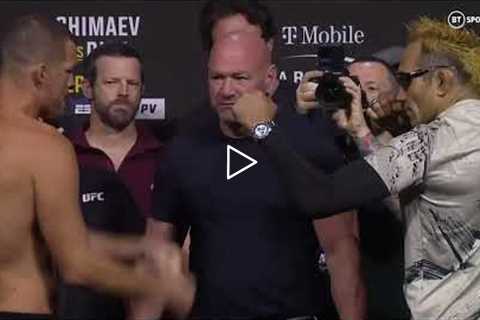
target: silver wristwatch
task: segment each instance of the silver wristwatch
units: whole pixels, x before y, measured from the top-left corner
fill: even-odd
[[[270,133],[275,125],[276,124],[272,121],[267,121],[269,122],[261,122],[256,124],[251,130],[251,136],[256,140],[262,140],[266,138]]]

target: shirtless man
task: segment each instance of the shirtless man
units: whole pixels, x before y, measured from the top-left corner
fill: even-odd
[[[178,249],[172,247],[155,254],[161,269],[154,275],[136,272],[91,249],[78,204],[78,170],[73,149],[69,142],[52,127],[36,119],[47,119],[58,115],[64,107],[64,100],[73,81],[72,70],[76,62],[75,45],[67,32],[61,24],[41,16],[32,15],[23,17],[15,22],[2,41],[0,80],[0,203],[0,312],[0,319],[46,319],[52,311],[49,299],[52,285],[46,250],[62,277],[68,282],[134,298],[155,297],[160,307],[169,309],[180,316],[186,315],[193,301],[194,287],[190,276],[181,271],[181,258]]]

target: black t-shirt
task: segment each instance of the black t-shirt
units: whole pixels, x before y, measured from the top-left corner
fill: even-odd
[[[121,234],[143,234],[145,230],[145,221],[138,209],[130,193],[127,188],[116,174],[105,170],[80,167],[80,202],[84,219],[88,227],[95,230]],[[74,286],[61,283],[58,288],[57,295],[58,302],[56,312],[58,319],[125,319],[124,305],[121,299],[94,291],[90,289],[78,286]]]
[[[318,245],[310,216],[300,214],[292,205],[266,154],[258,143],[250,139],[230,139],[221,134],[216,116],[205,110],[187,132],[175,138],[168,147],[167,156],[159,168],[155,181],[153,218],[182,226],[191,225],[190,263],[198,284],[196,301],[192,313],[193,317],[273,317],[321,314],[329,303],[328,287],[317,267]],[[281,106],[277,123],[285,131],[297,151],[316,165],[330,172],[343,163],[343,158],[334,143],[329,126],[320,119],[315,119],[315,125],[311,124],[312,119],[298,115],[290,109]],[[226,164],[227,144],[257,160],[257,164],[230,180],[226,180]],[[232,156],[232,167],[242,168],[241,158]]]

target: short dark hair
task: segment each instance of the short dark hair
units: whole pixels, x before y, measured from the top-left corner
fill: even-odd
[[[98,47],[91,52],[84,61],[83,66],[83,72],[84,76],[89,82],[93,84],[96,80],[97,76],[97,69],[96,62],[99,58],[103,56],[114,57],[120,57],[135,58],[139,61],[141,69],[141,78],[142,84],[144,80],[143,60],[139,52],[132,46],[121,41],[111,41],[103,44]]]
[[[354,59],[354,61],[350,62],[347,66],[347,67],[353,64],[358,63],[366,63],[370,62],[377,63],[383,66],[384,66],[388,73],[390,81],[393,83],[391,84],[395,86],[398,84],[396,78],[396,72],[392,66],[389,63],[382,59],[374,56],[361,56],[359,57]]]
[[[382,59],[374,56],[361,56],[357,58],[356,58],[351,62],[348,65],[348,66],[356,63],[360,63],[373,62],[378,63],[382,65],[393,75],[395,74],[395,72],[391,65],[389,63]]]
[[[75,43],[75,40],[66,27],[55,19],[44,15],[36,14],[29,14],[18,18],[12,23],[1,39],[1,66],[3,71],[6,68],[14,68],[15,70],[39,61],[48,61],[59,62],[65,60],[65,45],[67,41],[71,41]]]
[[[273,17],[268,8],[256,0],[208,0],[201,12],[199,23],[199,27],[201,34],[203,48],[209,51],[213,47],[212,31],[215,25],[220,19],[238,14],[243,15],[250,24],[257,26],[261,29],[262,37],[266,41],[267,41],[273,38],[277,32]]]

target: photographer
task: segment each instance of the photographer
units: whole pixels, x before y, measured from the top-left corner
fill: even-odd
[[[337,80],[333,76],[329,83],[322,84],[326,88],[319,88],[318,84],[311,80],[320,79],[324,76],[325,72],[316,70],[307,72],[304,76],[296,92],[297,108],[298,113],[304,114],[315,108],[321,108],[323,104],[331,107],[332,117],[338,127],[346,132],[353,140],[361,155],[365,156],[386,145],[394,137],[409,130],[410,126],[403,107],[405,100],[398,99],[400,87],[395,78],[395,74],[386,62],[374,57],[366,57],[355,60],[348,65],[345,72]],[[398,196],[394,195],[383,200],[385,204],[399,221],[401,219],[401,211]],[[326,93],[321,89],[331,91]],[[340,59],[343,60],[343,53]]]
[[[366,279],[368,302],[368,318],[377,319],[408,319],[408,309],[402,293],[403,273],[403,230],[401,212],[398,197],[392,196],[380,202],[371,203],[358,209],[358,215],[360,235],[360,242],[362,250],[362,264]],[[396,99],[400,88],[395,78],[394,72],[386,62],[374,57],[365,57],[356,59],[345,68],[351,77],[357,77],[364,96],[363,110],[357,106],[351,110],[339,107],[334,114],[334,119],[338,127],[344,130],[349,135],[342,137],[343,141],[354,141],[358,151],[354,149],[354,153],[357,158],[359,153],[364,156],[385,144],[398,132],[405,129],[407,123],[404,115],[401,110],[402,102]],[[315,93],[319,84],[307,80],[318,78],[322,73],[318,71],[309,71],[297,89],[297,110],[306,113],[313,108],[321,108]],[[358,86],[350,78],[345,77],[344,81],[349,85],[350,89]]]
[[[362,155],[370,154],[378,147],[387,143],[392,137],[407,131],[409,127],[403,108],[403,102],[397,99],[399,88],[393,72],[388,64],[382,60],[374,57],[366,57],[355,60],[347,66],[348,75],[358,78],[360,87],[348,76],[339,77],[340,83],[345,87],[345,91],[349,94],[356,95],[360,93],[359,89],[363,90],[364,100],[360,97],[361,105],[356,105],[348,112],[344,105],[338,108],[332,116],[338,127],[345,130],[354,140]],[[316,92],[319,85],[311,80],[323,77],[324,71],[315,70],[306,72],[296,92],[297,111],[303,115],[313,109],[321,107]],[[365,111],[367,118],[363,115]]]

